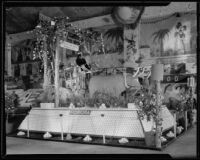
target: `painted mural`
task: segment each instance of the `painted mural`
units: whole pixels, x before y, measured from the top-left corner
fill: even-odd
[[[152,58],[157,57],[165,57],[170,56],[185,55],[196,54],[196,39],[197,35],[196,18],[196,13],[184,13],[178,14],[170,15],[166,17],[155,18],[150,20],[142,20],[140,24],[136,29],[132,30],[125,29],[125,32],[122,27],[117,27],[105,29],[98,29],[103,32],[105,53],[106,54],[119,53],[117,54],[121,56],[116,56],[115,60],[116,59],[120,61],[124,60],[127,61],[135,61],[136,64],[143,60]],[[100,49],[101,45],[100,43],[92,46],[91,51],[92,55],[97,55],[102,54]],[[125,43],[123,42],[124,36],[125,33]],[[124,44],[126,48],[125,50],[123,48]],[[125,51],[125,57],[122,53]],[[114,65],[112,62],[110,64]]]
[[[196,22],[196,14],[190,13],[187,14],[183,14],[177,15],[176,14],[167,18],[169,19],[157,21],[159,22],[145,23],[141,24],[140,41],[140,45],[143,46],[149,46],[150,48],[150,57],[171,56],[187,54],[195,54],[196,52],[196,37],[197,33]]]
[[[132,66],[136,67],[141,65],[141,62],[145,62],[149,61],[149,65],[156,62],[152,61],[151,63],[151,58],[161,57],[165,57],[183,55],[196,55],[196,40],[197,34],[196,13],[182,13],[178,14],[175,14],[163,17],[150,19],[146,20],[141,20],[140,24],[134,29],[124,29],[118,26],[112,26],[96,28],[91,29],[103,33],[99,36],[102,36],[103,40],[95,43],[88,43],[83,51],[85,56],[88,63],[93,64],[93,67],[103,68],[116,67],[121,67],[125,64],[128,66],[132,65]],[[74,60],[73,60],[76,55],[73,51],[61,49],[61,53],[60,55],[62,63],[68,66],[74,65]]]

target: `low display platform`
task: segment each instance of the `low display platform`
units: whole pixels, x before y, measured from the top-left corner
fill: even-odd
[[[78,108],[73,109],[65,108],[58,108],[48,109],[36,108],[32,108],[30,112],[26,117],[21,124],[18,129],[25,131],[29,131],[57,133],[66,133],[82,135],[102,136],[119,137],[134,138],[145,139],[145,132],[149,132],[155,124],[153,121],[149,121],[140,119],[138,112],[140,110],[134,109],[102,109],[82,108],[84,109]],[[163,131],[172,128],[174,125],[174,118],[166,107],[162,107],[161,116],[163,119],[162,127]]]

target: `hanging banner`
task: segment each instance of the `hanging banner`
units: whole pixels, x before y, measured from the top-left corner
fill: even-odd
[[[72,43],[67,42],[65,41],[61,41],[60,46],[60,47],[65,48],[70,50],[77,51],[79,50],[79,46]]]
[[[186,74],[187,75],[165,75],[163,78],[163,79],[162,83],[187,83],[187,78],[190,76]]]

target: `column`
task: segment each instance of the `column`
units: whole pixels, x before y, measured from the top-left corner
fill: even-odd
[[[135,62],[139,59],[140,55],[139,50],[139,38],[140,34],[139,33],[140,25],[139,25],[134,29],[129,28],[125,26],[124,27],[124,31],[123,35],[124,39],[124,58],[125,64],[124,62],[125,67],[136,67],[139,65]]]
[[[59,85],[60,87],[59,82],[59,61],[60,57],[59,59],[60,55],[59,57],[60,47],[60,38],[57,37],[56,48],[55,63],[55,82],[54,80],[55,84],[55,108],[58,107],[59,107]]]
[[[152,80],[156,83],[156,92],[157,92],[156,96],[157,100],[155,101],[157,101],[156,108],[156,133],[155,138],[156,148],[161,148],[161,129],[162,123],[160,115],[161,107],[162,104],[160,103],[161,101],[160,96],[161,92],[160,85],[160,81],[163,80],[163,65],[161,64],[153,64],[151,69],[152,77],[151,76]]]
[[[7,72],[8,76],[12,76],[12,72],[11,59],[11,43],[9,37],[10,36],[6,36],[5,49],[5,69]]]

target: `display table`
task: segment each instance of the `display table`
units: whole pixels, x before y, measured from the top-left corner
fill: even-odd
[[[20,130],[34,132],[39,132],[64,133],[68,133],[81,135],[85,135],[102,136],[102,135],[116,137],[141,138],[145,137],[144,133],[150,131],[155,123],[152,121],[142,120],[138,115],[139,110],[135,109],[103,109],[81,108],[70,109],[68,108],[58,108],[48,109],[36,108],[32,108],[30,112],[26,117],[21,124],[18,129]],[[163,107],[161,113],[163,119],[163,123],[162,125],[163,131],[173,127],[174,123],[174,120],[172,115],[166,107]]]

